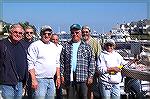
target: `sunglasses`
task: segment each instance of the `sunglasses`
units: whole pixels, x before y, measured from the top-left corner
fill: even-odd
[[[108,46],[113,47],[115,45],[108,43],[105,45]]]
[[[89,31],[82,31],[82,33],[89,33]]]
[[[21,32],[13,31],[13,33],[22,35],[24,33]]]
[[[46,34],[49,36],[52,34],[50,33],[43,33],[43,35],[47,35]]]
[[[33,34],[33,32],[26,32],[26,34]]]
[[[72,36],[74,34],[78,35],[80,32],[71,32]]]

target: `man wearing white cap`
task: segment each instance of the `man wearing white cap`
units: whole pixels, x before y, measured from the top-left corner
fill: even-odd
[[[59,63],[59,58],[56,45],[54,43],[50,42],[50,40],[52,33],[52,28],[49,26],[43,26],[40,31],[41,39],[35,42],[34,42],[29,46],[28,51],[28,56],[27,54],[28,62],[29,72],[31,75],[32,87],[35,91],[35,95],[34,93],[35,99],[45,99],[45,97],[48,97],[50,99],[54,99],[55,95],[55,90],[54,75],[56,74],[60,74],[61,73],[57,73],[60,66]],[[57,77],[58,79],[57,78],[56,83],[59,80],[59,77]],[[58,83],[57,86],[59,86]],[[60,75],[56,75],[58,76]]]
[[[119,68],[124,62],[123,58],[120,54],[115,51],[114,50],[114,49],[116,45],[114,40],[110,39],[108,39],[104,45],[104,51],[102,51],[98,59],[97,66],[98,64],[98,69],[101,76],[100,79],[100,91],[103,99],[120,99],[120,88],[119,83],[120,83],[122,78],[121,73],[121,69]]]
[[[85,25],[83,26],[82,27],[82,37],[83,41],[84,41],[91,46],[92,50],[92,53],[94,57],[96,63],[97,60],[97,58],[100,54],[101,50],[101,43],[99,39],[97,38],[93,38],[91,35],[91,30],[89,26]],[[87,84],[88,86],[88,99],[94,99],[94,94],[93,91],[94,93],[94,88],[98,86],[95,85],[98,83],[97,80],[96,81],[98,74],[97,76],[95,72],[94,77],[92,80],[92,83],[91,84]],[[95,67],[96,69],[97,72],[97,67]]]

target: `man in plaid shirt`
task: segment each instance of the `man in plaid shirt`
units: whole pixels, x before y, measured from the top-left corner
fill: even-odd
[[[87,84],[91,84],[93,81],[93,77],[95,70],[95,65],[94,56],[93,58],[91,47],[87,44],[81,40],[82,36],[81,27],[79,24],[74,24],[70,26],[71,36],[72,37],[71,41],[65,43],[62,50],[60,59],[61,65],[61,76],[63,85],[65,85],[67,92],[67,99],[72,99],[70,98],[79,99],[87,99]]]

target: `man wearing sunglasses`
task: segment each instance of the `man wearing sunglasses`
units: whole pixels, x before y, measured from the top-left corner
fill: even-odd
[[[70,26],[71,37],[71,41],[68,42],[64,44],[61,55],[60,59],[61,65],[61,76],[63,85],[66,87],[67,93],[67,99],[87,99],[87,81],[93,79],[94,71],[95,71],[94,56],[93,58],[91,47],[87,44],[81,40],[82,36],[81,27],[79,24],[74,24]]]
[[[23,37],[24,32],[23,27],[19,24],[13,24],[9,29],[10,32],[8,38],[4,39],[1,41],[0,42],[0,85],[2,89],[2,97],[5,99],[22,99],[23,88],[23,84],[26,83],[28,74],[27,60],[26,53],[24,46],[21,41],[21,40]]]
[[[57,48],[55,44],[51,42],[50,43],[51,36],[53,32],[51,27],[46,25],[47,26],[42,26],[40,33],[41,37],[41,39],[32,43],[29,47],[28,50],[28,54],[27,56],[28,60],[29,72],[31,76],[31,86],[34,91],[34,98],[37,99],[43,99],[47,98],[50,99],[54,99],[55,95],[55,90],[54,75],[57,74],[58,74],[57,77],[56,82],[59,82],[55,85],[59,86],[60,82],[57,80],[60,80],[60,76],[58,72],[60,66],[59,63],[59,58]]]
[[[33,40],[36,30],[33,26],[29,25],[26,25],[24,28],[25,32],[24,35],[24,39],[23,37],[22,42],[26,50],[26,52],[29,46],[33,41]],[[33,94],[33,92],[31,88],[31,77],[29,73],[29,77],[27,83],[25,87],[25,91],[24,95],[26,96],[27,95],[29,99],[31,99],[31,98]]]
[[[29,46],[33,41],[34,36],[36,32],[36,29],[31,26],[32,25],[28,25],[24,27],[25,33],[24,32],[24,37],[22,41],[23,42],[26,49],[28,49]]]

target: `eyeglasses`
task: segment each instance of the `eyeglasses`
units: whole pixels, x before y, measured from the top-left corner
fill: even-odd
[[[13,31],[13,33],[22,35],[24,33],[21,32]]]
[[[46,34],[49,36],[52,34],[50,33],[43,33],[43,35],[47,35]]]
[[[33,34],[33,32],[26,32],[26,34]]]

